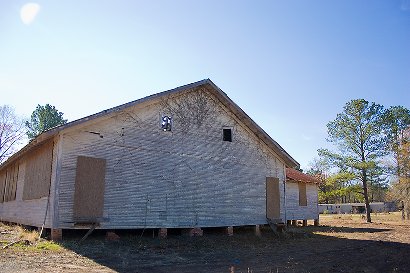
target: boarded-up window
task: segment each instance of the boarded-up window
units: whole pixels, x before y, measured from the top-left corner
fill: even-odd
[[[267,177],[266,180],[266,214],[267,218],[272,219],[279,219],[280,217],[280,196],[279,183],[279,179],[274,177]]]
[[[306,183],[300,183],[299,181],[298,185],[299,191],[299,206],[307,206],[307,198],[306,187]]]
[[[104,198],[105,180],[106,160],[102,159],[82,156],[77,157],[77,163],[75,183],[74,206],[74,220],[78,222],[99,222],[103,215]]]
[[[4,199],[3,197],[4,202],[12,201],[16,199],[16,194],[18,175],[19,167],[18,163],[13,164],[7,168],[5,181],[4,192]]]
[[[48,196],[51,181],[52,163],[52,158],[53,142],[49,142],[34,150],[30,155],[26,157],[26,164],[24,184],[23,195],[23,200],[39,199],[39,198]]]
[[[2,170],[4,171],[0,172],[0,203],[3,203],[4,198],[4,194],[6,181],[6,170]]]

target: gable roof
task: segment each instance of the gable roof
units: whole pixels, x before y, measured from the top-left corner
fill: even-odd
[[[320,181],[314,177],[310,175],[305,174],[295,169],[291,168],[286,168],[286,180],[292,180],[297,182],[310,183],[319,183]]]
[[[241,121],[260,139],[269,147],[285,162],[286,166],[291,167],[299,166],[299,163],[295,160],[274,140],[258,125],[235,103],[218,87],[209,79],[205,79],[200,81],[185,85],[169,90],[158,93],[120,105],[97,113],[68,123],[51,129],[39,135],[24,147],[9,158],[0,166],[0,170],[19,157],[32,149],[55,136],[60,132],[66,129],[110,114],[141,103],[161,98],[173,94],[202,87],[206,88],[210,92]]]

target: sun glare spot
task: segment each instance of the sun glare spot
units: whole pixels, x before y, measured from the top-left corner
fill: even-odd
[[[37,15],[40,10],[40,5],[36,3],[28,3],[24,5],[23,6],[20,11],[20,16],[23,23],[27,25],[31,24],[35,19]]]

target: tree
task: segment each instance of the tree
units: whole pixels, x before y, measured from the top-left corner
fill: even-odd
[[[55,107],[48,104],[44,105],[46,106],[37,105],[36,109],[32,113],[30,121],[27,121],[25,125],[26,125],[27,131],[26,133],[30,140],[34,139],[36,137],[42,133],[50,129],[60,125],[66,124],[67,120],[63,119],[63,113],[58,111]]]
[[[397,165],[401,167],[397,168],[398,172],[397,173],[397,180],[392,186],[389,192],[392,200],[401,202],[402,208],[402,215],[403,221],[407,215],[407,220],[410,220],[410,129],[406,129],[403,133],[398,145],[396,153]]]
[[[400,167],[398,186],[401,201],[403,202],[403,219],[404,217],[404,212],[406,212],[407,220],[410,220],[410,130],[407,130],[403,137],[401,142],[398,154],[398,164]]]
[[[330,167],[327,161],[323,158],[315,158],[309,163],[309,167],[307,171],[307,174],[311,175],[317,178],[321,182],[317,185],[319,190],[318,195],[319,203],[324,203],[328,204],[334,202],[335,190],[335,185],[331,183],[328,178],[329,176]]]
[[[399,201],[403,206],[402,211],[403,220],[407,214],[407,219],[410,219],[410,128],[409,130],[410,122],[410,111],[402,106],[394,106],[389,108],[385,115],[387,142],[387,150],[389,150],[392,156],[393,164],[387,168],[396,179],[396,182],[392,184],[390,193],[394,201]]]
[[[327,123],[328,135],[328,140],[336,145],[338,150],[336,153],[326,149],[322,149],[318,150],[319,154],[329,159],[332,164],[338,167],[342,170],[351,174],[355,180],[360,181],[362,186],[362,193],[364,198],[366,210],[367,222],[371,222],[368,188],[369,180],[369,176],[380,164],[380,160],[386,153],[384,148],[386,147],[386,135],[381,133],[385,126],[384,119],[385,111],[382,106],[374,103],[370,103],[363,99],[349,101],[343,108],[343,112],[338,114],[335,120]]]
[[[394,159],[394,163],[390,170],[393,175],[400,176],[401,172],[400,159],[400,153],[403,151],[402,142],[406,140],[405,134],[406,130],[410,125],[410,111],[402,106],[391,106],[386,112],[384,116],[385,121],[386,125],[387,144],[386,149],[392,153]]]
[[[319,158],[315,158],[309,165],[309,168],[307,172],[309,174],[316,177],[320,182],[318,186],[319,190],[318,195],[319,199],[319,203],[323,203],[330,204],[328,203],[350,202],[351,198],[358,200],[355,197],[356,193],[354,192],[355,188],[355,185],[350,185],[350,181],[352,180],[352,175],[343,171],[335,172],[332,170],[327,158],[323,157]]]
[[[369,182],[368,188],[369,196],[369,201],[372,202],[377,202],[384,201],[388,188],[389,180],[384,168],[382,166],[376,165],[375,168],[370,169],[368,174]]]
[[[24,124],[23,120],[16,115],[13,108],[7,105],[2,105],[4,106],[0,106],[0,163],[4,162],[7,158],[13,154],[18,146],[20,145],[22,140],[24,137]]]

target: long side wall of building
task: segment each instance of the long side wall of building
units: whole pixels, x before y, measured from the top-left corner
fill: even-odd
[[[52,227],[53,211],[53,197],[54,188],[52,182],[50,190],[50,184],[55,176],[55,168],[51,168],[56,157],[57,150],[53,148],[53,141],[49,141],[39,147],[35,148],[31,154],[18,159],[10,165],[14,165],[18,168],[16,189],[15,190],[15,197],[13,200],[0,202],[0,221],[12,222],[20,224],[41,227],[44,223],[47,228]],[[0,172],[7,173],[8,169],[7,167]],[[5,177],[1,173],[0,178]],[[50,203],[48,201],[50,191]]]

